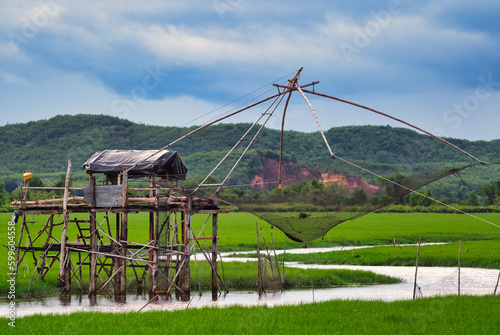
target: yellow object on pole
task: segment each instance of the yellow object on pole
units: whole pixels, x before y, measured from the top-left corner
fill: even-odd
[[[32,178],[32,173],[28,172],[25,172],[23,175],[24,180],[28,180],[28,179]]]

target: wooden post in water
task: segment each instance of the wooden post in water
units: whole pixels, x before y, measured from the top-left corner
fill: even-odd
[[[461,250],[461,239],[459,242],[458,263],[458,296],[460,296],[460,266]]]
[[[190,196],[188,196],[187,199],[188,204],[185,213],[185,218],[183,226],[183,249],[184,253],[182,257],[183,261],[182,260],[181,277],[181,290],[182,288],[181,297],[182,301],[190,301],[190,258],[191,246],[190,242],[191,234],[191,227],[192,205],[192,200]]]
[[[118,257],[114,257],[113,260],[114,267],[116,274],[113,279],[113,284],[115,300],[116,302],[120,302],[120,293],[119,295],[120,279],[119,271],[121,264],[121,259]],[[116,213],[115,218],[115,235],[116,241],[119,241],[120,237],[120,231],[121,231],[120,227],[121,215],[120,213]],[[120,245],[118,243],[114,242],[116,247],[114,253],[116,256],[120,256],[120,252],[119,249]]]
[[[493,295],[496,295],[497,290],[500,280],[500,271],[497,279],[497,282],[495,287]]]
[[[279,287],[281,292],[283,292],[283,283],[280,270],[276,252],[275,247],[274,239],[273,237],[272,230],[270,234],[271,236],[272,245],[273,249],[274,257],[274,262],[277,270],[279,282]]]
[[[128,203],[128,176],[126,168],[124,168],[122,174],[122,188],[123,202],[122,206],[124,210],[121,214],[120,240],[121,244],[121,255],[122,257],[120,261],[121,271],[119,277],[120,277],[119,286],[119,293],[121,297],[121,301],[124,302],[126,301],[127,279],[126,273],[127,263],[127,243],[126,243],[128,236],[128,214],[126,210]]]
[[[417,280],[418,265],[419,259],[419,255],[422,238],[422,235],[420,235],[419,243],[417,252],[416,265],[415,275],[414,286],[413,296],[413,300],[415,300],[416,296]]]
[[[59,277],[62,288],[63,286],[62,293],[69,293],[70,286],[67,282],[69,267],[68,251],[66,247],[67,233],[68,226],[69,220],[69,215],[67,207],[68,200],[69,194],[69,186],[71,167],[71,160],[68,161],[67,173],[65,180],[65,185],[63,203],[63,226],[61,239],[60,260],[60,266]],[[71,278],[71,276],[68,277]]]
[[[217,236],[218,234],[218,213],[213,213],[212,216],[212,255],[211,259],[212,265],[212,300],[215,301],[217,300],[218,291],[217,264],[218,238]]]
[[[155,241],[155,212],[150,210],[149,215],[149,246],[150,244],[149,253],[149,261],[148,265],[149,265],[148,291],[150,296],[154,296],[157,289],[156,280],[156,269],[155,264],[156,260],[155,253],[156,250],[153,248],[155,244],[154,239]]]
[[[70,293],[71,289],[71,263],[71,250],[68,249],[66,255],[65,267],[64,276],[64,280],[65,284],[63,292],[66,293]],[[43,272],[43,267],[42,270]]]
[[[155,183],[156,182],[154,177],[150,177],[149,184],[150,189],[149,193],[149,197],[155,198],[155,210],[149,212],[149,241],[150,245],[149,258],[149,281],[148,290],[150,297],[154,296],[158,288],[158,250],[155,248],[158,246],[158,242],[159,216],[159,197],[158,190],[154,191]]]
[[[96,294],[97,260],[97,254],[95,253],[97,250],[96,218],[96,213],[95,209],[96,205],[95,184],[95,177],[90,174],[89,178],[91,202],[91,206],[89,211],[90,219],[90,248],[91,252],[89,256],[90,261],[89,270],[89,299],[91,300],[91,304],[95,304]]]
[[[263,291],[263,283],[261,267],[260,245],[260,241],[258,228],[258,224],[256,221],[256,226],[257,246],[257,252],[258,264],[257,283],[257,287],[259,295],[261,295]]]
[[[282,288],[285,283],[286,279],[285,272],[285,263],[286,247],[286,240],[285,238],[284,247],[283,257],[282,268],[283,269],[282,276]]]
[[[121,301],[120,287],[121,277],[120,279],[121,263],[121,258],[118,257],[121,255],[120,248],[121,246],[119,242],[120,241],[121,223],[121,215],[118,211],[115,215],[115,238],[116,240],[115,245],[115,249],[114,253],[118,256],[113,259],[113,262],[115,270],[115,275],[113,279],[113,284],[115,300],[117,302]],[[117,177],[117,185],[122,185],[122,179],[120,173]]]

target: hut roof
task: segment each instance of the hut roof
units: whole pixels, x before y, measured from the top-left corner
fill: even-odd
[[[159,151],[155,150],[104,150],[93,154],[81,167],[89,173],[119,173],[125,168],[131,168],[128,172],[129,175],[167,175],[174,178],[181,179],[185,179],[187,173],[187,169],[180,158],[176,151],[163,150]]]

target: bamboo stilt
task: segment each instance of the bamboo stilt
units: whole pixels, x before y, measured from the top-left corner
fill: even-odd
[[[257,283],[257,289],[260,296],[263,292],[263,288],[262,271],[261,272],[262,266],[261,262],[260,249],[260,242],[258,224],[256,221],[256,226],[257,246],[257,252],[258,264]]]
[[[497,282],[495,287],[493,295],[496,295],[497,290],[500,280],[500,271],[497,279]]]
[[[95,178],[93,175],[89,175],[89,180],[91,196],[91,207],[89,212],[90,220],[90,248],[92,252],[89,257],[90,261],[89,270],[89,298],[93,301],[95,300],[96,290],[96,277],[97,257],[96,253],[97,247],[96,224],[95,212],[92,208],[95,208],[96,201],[95,196]]]
[[[416,296],[417,280],[418,265],[419,259],[419,255],[422,238],[422,235],[420,235],[419,243],[417,252],[416,265],[415,275],[414,284],[413,296],[413,300],[415,300]]]
[[[217,239],[218,231],[218,214],[213,214],[212,217],[212,256],[211,260],[212,266],[212,300],[216,301],[217,299],[218,284],[217,281],[217,263],[218,241],[218,237]]]
[[[190,301],[190,265],[189,267],[191,249],[191,245],[189,241],[191,237],[191,225],[192,203],[190,196],[188,199],[187,208],[185,211],[185,218],[183,226],[183,250],[184,252],[181,270],[181,288],[183,292],[181,294],[181,301]]]
[[[63,287],[63,293],[68,293],[69,285],[65,282],[67,275],[66,275],[68,263],[67,256],[67,250],[65,245],[67,238],[67,232],[69,220],[68,208],[67,207],[69,192],[69,184],[72,161],[69,159],[65,181],[64,195],[63,206],[63,215],[64,223],[61,236],[61,258],[59,275],[59,279]]]
[[[458,260],[458,296],[460,296],[460,266],[461,250],[461,239],[459,242]]]

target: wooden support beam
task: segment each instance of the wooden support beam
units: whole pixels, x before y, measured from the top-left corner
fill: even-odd
[[[59,277],[60,283],[63,288],[63,293],[69,293],[69,289],[70,287],[67,282],[67,270],[69,261],[66,248],[67,232],[69,220],[69,215],[67,206],[69,194],[69,184],[71,169],[71,159],[68,162],[66,178],[65,179],[65,185],[63,203],[63,215],[64,223],[62,231],[61,242],[61,250],[60,248],[61,258],[60,264]]]
[[[71,250],[67,250],[65,257],[66,257],[65,263],[64,280],[64,287],[63,292],[68,293],[70,293],[71,289]]]
[[[181,257],[183,258],[181,270],[181,301],[189,301],[190,299],[190,261],[191,245],[189,241],[191,234],[191,216],[192,202],[191,197],[188,197],[187,206],[185,212],[185,218],[182,225],[183,235],[183,243],[184,245],[183,250],[185,254]]]
[[[148,292],[150,296],[156,291],[157,287],[157,272],[158,266],[156,265],[157,255],[157,250],[149,247],[150,274],[148,280]],[[157,244],[157,229],[155,233],[155,217],[157,213],[156,211],[149,211],[149,240],[150,244],[156,246]],[[151,198],[155,196],[153,188],[155,184],[155,180],[154,176],[149,178],[149,197]]]
[[[121,215],[121,227],[120,231],[121,253],[122,258],[127,256],[127,243],[126,243],[128,236],[128,213],[124,212]],[[127,282],[126,270],[127,268],[127,263],[126,259],[121,258],[120,263],[121,271],[119,277],[119,283],[118,294],[124,297],[126,296]],[[123,197],[123,208],[126,208],[128,205],[128,175],[125,167],[122,175]]]
[[[148,284],[148,289],[149,295],[153,294],[155,292],[156,288],[154,265],[152,264],[155,260],[154,249],[149,247],[150,274]],[[154,232],[154,219],[155,215],[154,211],[150,211],[149,214],[149,242],[153,241],[155,237]]]
[[[256,221],[256,226],[257,246],[257,252],[258,266],[257,283],[257,287],[259,295],[260,296],[263,292],[263,279],[261,262],[260,251],[260,242],[258,224]]]
[[[121,257],[121,253],[118,248],[115,252],[116,256],[113,261],[114,267],[116,270],[117,274],[121,273],[120,272],[121,266],[121,261],[119,257],[120,255]],[[116,217],[115,221],[116,223],[115,228],[115,232],[116,240],[120,241],[119,240],[120,237],[121,215],[120,213],[116,213]],[[120,283],[120,276],[115,274],[113,283],[114,291],[115,295],[118,295],[119,291]],[[118,244],[117,248],[122,245]]]
[[[89,217],[90,229],[90,251],[93,251],[90,253],[89,280],[89,298],[94,302],[96,295],[96,289],[97,267],[97,254],[95,253],[97,250],[97,241],[96,222],[95,211],[91,210],[89,211],[90,219]],[[95,177],[92,175],[90,175],[89,180],[91,196],[91,208],[95,207],[96,198],[95,197]]]
[[[215,301],[217,300],[218,292],[219,286],[218,288],[217,275],[217,263],[218,241],[218,237],[217,239],[218,231],[218,214],[213,214],[212,217],[212,259],[211,257],[212,265],[212,300]]]

